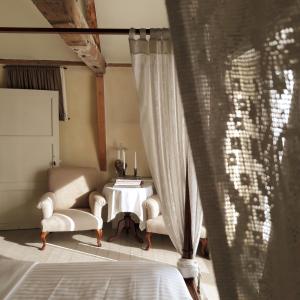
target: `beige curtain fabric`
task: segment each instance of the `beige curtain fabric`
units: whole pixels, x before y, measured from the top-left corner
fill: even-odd
[[[141,128],[148,162],[155,185],[161,200],[162,214],[170,237],[178,252],[182,254],[184,238],[184,221],[186,178],[186,165],[188,161],[190,195],[192,216],[192,230],[193,251],[195,255],[199,241],[202,222],[202,210],[193,162],[189,146],[178,83],[169,31],[162,29],[152,29],[148,40],[144,30],[140,30],[140,35],[136,37],[133,30],[130,34],[130,46],[133,67],[139,99]]]
[[[300,183],[300,137],[299,92],[300,9],[298,1],[264,0],[257,1],[249,0],[214,1],[200,0],[166,0],[167,5],[186,123],[194,159],[216,278],[221,299],[292,299],[300,299]]]
[[[11,66],[6,66],[7,84],[7,88],[26,89],[55,90],[59,92],[59,120],[64,121],[68,120],[67,111],[66,98],[64,73],[62,68],[58,67],[46,66],[17,66],[13,65]]]

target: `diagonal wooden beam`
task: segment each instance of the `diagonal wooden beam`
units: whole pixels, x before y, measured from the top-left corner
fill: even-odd
[[[54,28],[89,28],[88,24],[76,0],[31,0],[48,21]],[[73,50],[84,63],[96,73],[105,73],[105,61],[93,37],[94,36],[81,34],[75,35],[64,33],[60,34],[60,35],[68,46]]]
[[[98,27],[97,20],[95,4],[94,0],[86,0],[85,2],[86,16],[86,20],[88,24],[89,28],[96,28]],[[100,39],[99,35],[95,34],[93,36],[96,44],[100,50],[101,51],[100,43]]]

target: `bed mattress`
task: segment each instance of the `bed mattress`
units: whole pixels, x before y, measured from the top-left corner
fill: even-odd
[[[176,300],[191,299],[189,292],[181,275],[175,267],[165,264],[143,261],[94,262],[80,263],[38,263],[22,262],[5,258],[0,258],[0,299],[144,299],[142,300],[169,299]]]

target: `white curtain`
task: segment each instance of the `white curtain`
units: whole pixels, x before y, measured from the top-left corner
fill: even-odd
[[[191,210],[193,254],[195,255],[198,246],[202,221],[202,210],[193,162],[188,140],[178,84],[173,52],[169,32],[165,29],[153,29],[148,40],[144,29],[140,31],[140,35],[136,38],[135,30],[131,30],[129,39],[134,73],[138,92],[140,108],[140,121],[146,153],[150,169],[156,188],[161,200],[163,218],[172,241],[178,252],[182,254],[184,238],[184,223],[186,180],[186,165],[188,160],[188,176]]]
[[[299,182],[300,174],[300,80],[299,56],[300,50],[300,17],[299,0],[229,0],[225,1],[211,0],[166,0],[172,36],[186,123],[193,155],[215,272],[220,298],[229,300],[284,299],[293,300],[300,299],[300,186]]]

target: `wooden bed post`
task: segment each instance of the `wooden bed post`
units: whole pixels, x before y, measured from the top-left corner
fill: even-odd
[[[192,259],[193,257],[193,246],[192,242],[191,225],[191,218],[190,199],[189,192],[188,171],[188,164],[187,162],[186,173],[186,187],[185,208],[185,220],[184,237],[184,241],[182,258],[187,259]],[[190,293],[193,299],[194,300],[200,300],[200,294],[198,294],[197,289],[195,282],[195,278],[184,278],[185,282]]]

